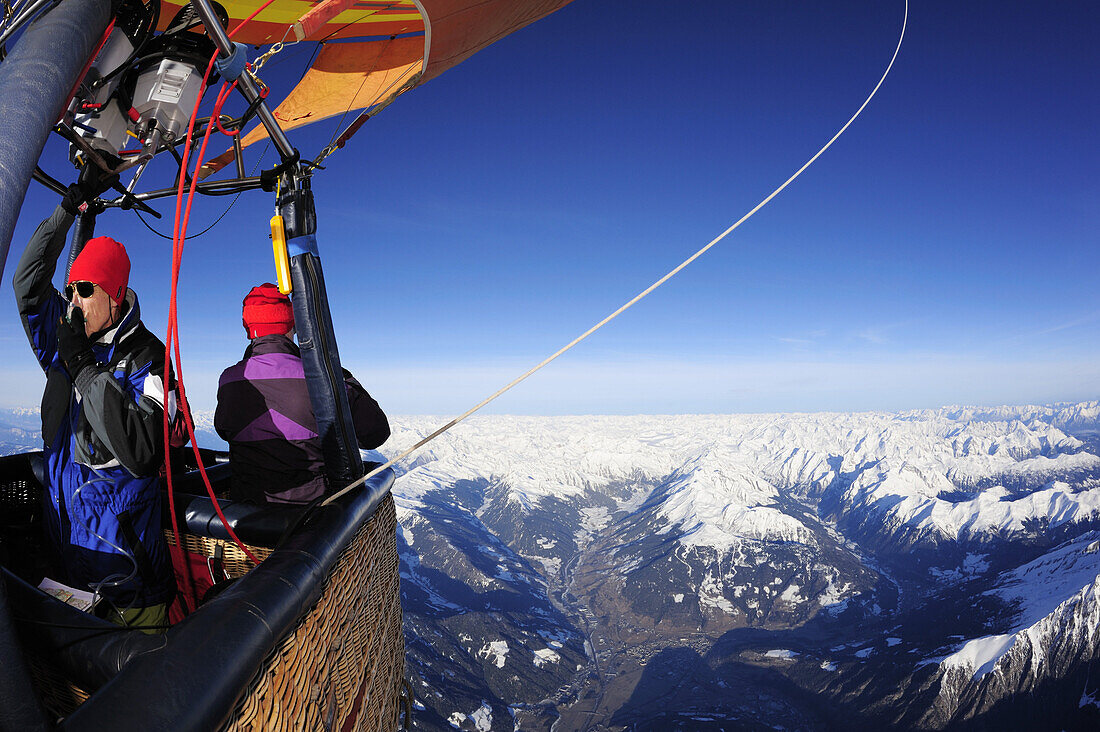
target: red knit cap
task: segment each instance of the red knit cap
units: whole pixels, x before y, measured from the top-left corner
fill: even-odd
[[[284,334],[294,327],[294,317],[292,305],[288,297],[280,293],[275,284],[265,283],[251,289],[243,302],[242,321],[249,338],[252,339],[271,334]]]
[[[71,266],[68,282],[87,281],[97,284],[117,304],[121,304],[125,298],[131,265],[125,247],[119,242],[109,237],[102,236],[89,239]]]

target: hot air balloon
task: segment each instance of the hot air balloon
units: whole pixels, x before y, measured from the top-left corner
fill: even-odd
[[[302,353],[331,485],[344,486],[365,474],[357,447],[348,437],[350,418],[320,260],[315,233],[318,211],[309,186],[327,156],[344,145],[369,116],[495,41],[561,8],[571,0],[249,0],[174,2],[167,0],[18,0],[6,5],[0,37],[0,273],[32,178],[62,194],[68,186],[37,164],[50,134],[64,137],[70,158],[81,170],[120,176],[112,191],[93,202],[76,220],[70,262],[93,234],[97,216],[116,208],[141,208],[190,188],[211,193],[267,190],[281,212],[273,226],[275,248],[285,245],[284,284],[292,295]],[[360,489],[326,505],[285,509],[218,501],[231,467],[223,456],[196,450],[194,464],[174,467],[168,497],[182,529],[169,533],[180,561],[190,613],[161,636],[115,626],[42,591],[39,528],[44,477],[42,452],[0,457],[0,547],[4,555],[4,582],[0,582],[1,726],[44,730],[52,719],[71,729],[384,729],[410,720],[411,694],[405,683],[391,470],[372,477]],[[310,44],[316,52],[307,72],[274,109],[268,107],[262,62],[291,44]],[[329,148],[304,154],[294,145],[295,128],[358,110]],[[232,147],[190,174],[182,161],[214,126],[238,134]],[[221,116],[208,95],[205,118],[196,114],[209,85],[220,76],[244,97],[246,109],[240,117]],[[273,168],[251,177],[240,163],[245,148],[268,136],[281,157]],[[155,191],[141,174],[152,159],[179,158],[177,185]]]

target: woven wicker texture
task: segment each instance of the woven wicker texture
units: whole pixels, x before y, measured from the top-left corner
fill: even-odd
[[[339,559],[318,602],[301,620],[296,628],[267,659],[225,728],[234,732],[249,730],[387,730],[397,728],[400,687],[405,669],[396,542],[396,516],[392,497],[387,496]]]
[[[35,505],[42,488],[36,483],[32,483],[30,479],[16,478],[16,479],[0,482],[0,504],[7,509],[16,509]]]
[[[41,489],[37,482],[31,479],[17,478],[0,482],[0,525],[3,529],[0,533],[0,546],[8,556],[9,566],[13,567],[30,560],[25,555],[29,552],[36,551],[40,529],[32,522],[38,513]]]
[[[59,719],[68,715],[89,698],[87,692],[69,681],[55,665],[44,660],[39,654],[27,653],[26,656],[31,674],[31,681],[39,697],[42,707],[50,718]]]
[[[227,575],[232,578],[240,578],[255,566],[255,565],[233,541],[187,534],[182,534],[184,550],[190,553],[205,557],[213,556],[217,547],[221,546],[223,553],[223,562]],[[245,544],[249,550],[261,561],[271,554],[272,549]],[[167,528],[164,532],[168,546],[176,546],[173,532]]]

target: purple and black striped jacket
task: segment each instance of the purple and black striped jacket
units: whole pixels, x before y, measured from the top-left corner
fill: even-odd
[[[241,361],[225,370],[220,378],[214,429],[229,443],[233,477],[232,493],[235,499],[259,502],[304,503],[322,495],[326,487],[323,456],[297,345],[284,335],[269,335],[252,340]],[[343,371],[359,447],[366,449],[378,448],[388,437],[390,432],[387,418],[378,405],[348,371]]]

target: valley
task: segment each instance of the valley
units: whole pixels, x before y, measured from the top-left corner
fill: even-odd
[[[948,660],[969,642],[1022,627],[1017,602],[998,589],[1001,575],[1095,529],[1100,460],[1088,445],[1056,428],[1057,412],[1023,421],[969,413],[965,421],[944,411],[895,415],[812,415],[603,418],[485,418],[468,434],[424,457],[398,482],[403,532],[417,537],[401,556],[440,568],[439,576],[413,571],[405,585],[434,591],[461,618],[471,642],[440,654],[440,643],[456,620],[439,621],[437,607],[406,603],[411,646],[425,646],[421,667],[461,667],[464,683],[417,672],[426,691],[463,711],[432,714],[437,701],[424,696],[423,728],[511,729],[840,729],[853,719],[884,727],[921,725],[936,729],[946,719],[967,719],[973,710],[955,708],[944,718],[944,699],[932,691],[953,677]],[[540,645],[553,636],[561,646],[557,664],[539,663]],[[493,588],[472,602],[447,590],[448,585]],[[508,643],[509,656],[480,658],[478,644]],[[1088,554],[1081,583],[1100,572],[1100,564]],[[1069,721],[1090,713],[1084,707],[1066,707]],[[1080,586],[1055,590],[1067,601]],[[1074,420],[1092,408],[1074,405]]]

